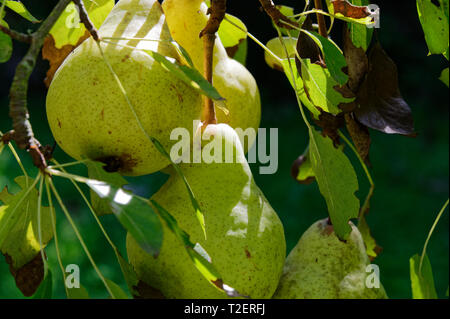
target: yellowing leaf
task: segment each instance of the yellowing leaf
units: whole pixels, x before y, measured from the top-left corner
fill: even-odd
[[[56,48],[61,48],[65,45],[76,45],[77,43],[84,34],[86,29],[80,21],[77,8],[72,1],[66,8],[62,15],[59,18],[49,33],[54,37]],[[84,3],[88,14],[92,22],[96,28],[99,28],[106,18],[107,16],[114,6],[114,0],[85,0]]]

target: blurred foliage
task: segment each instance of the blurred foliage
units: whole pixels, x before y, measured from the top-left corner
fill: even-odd
[[[449,142],[448,119],[449,98],[447,89],[439,80],[441,69],[446,65],[442,56],[427,57],[428,52],[416,10],[415,1],[375,1],[382,9],[381,29],[377,35],[387,52],[398,64],[401,89],[405,99],[412,107],[419,135],[415,139],[372,132],[373,144],[371,154],[372,172],[377,188],[367,220],[378,243],[385,249],[375,261],[381,268],[381,278],[390,298],[410,298],[409,258],[421,251],[429,230],[439,210],[449,195]],[[314,222],[326,216],[326,205],[315,184],[307,186],[297,184],[290,176],[291,163],[304,151],[308,143],[307,130],[300,116],[294,94],[283,74],[269,69],[264,62],[264,52],[253,43],[249,42],[248,67],[259,83],[263,100],[263,116],[262,127],[279,127],[279,169],[275,175],[258,175],[258,166],[252,165],[256,181],[284,223],[289,252],[294,247],[303,232]],[[57,180],[57,185],[100,269],[106,277],[126,288],[113,252],[70,182]],[[106,291],[86,257],[72,230],[60,211],[57,216],[62,257],[65,264],[79,264],[81,271],[81,282],[87,289],[91,297],[107,297]],[[436,281],[436,287],[439,297],[443,297],[448,288],[449,276],[449,214],[446,213],[437,228],[428,248],[428,253]],[[40,60],[31,80],[29,106],[35,131],[42,144],[53,144],[45,113],[45,88],[43,81],[48,64]],[[240,1],[229,1],[229,12],[241,18],[253,34],[265,43],[276,35],[268,19],[255,3],[243,5]],[[15,67],[27,46],[15,43],[13,58],[8,64],[0,65],[0,129],[5,132],[12,126],[8,115],[8,91]],[[0,189],[7,185],[12,192],[18,190],[12,179],[22,173],[7,149],[0,157]],[[157,191],[167,178],[161,173],[150,177],[131,178],[132,187],[139,195],[148,196]],[[4,258],[0,257],[0,298],[23,298],[15,285]],[[125,232],[113,215],[101,219],[114,242],[125,256]],[[54,277],[54,297],[65,298],[62,280],[52,241],[47,250]],[[38,19],[44,18],[56,1],[52,0],[35,5],[29,1],[22,1]],[[357,161],[352,154],[348,153],[357,169],[360,182],[359,198],[364,199],[369,187]],[[36,27],[11,14],[5,21],[23,31]],[[26,152],[19,152],[32,177],[36,173]],[[69,162],[69,158],[59,148],[54,155],[61,162]],[[296,0],[276,2],[303,7]],[[87,174],[82,168],[72,171],[78,174]],[[339,33],[335,40],[339,41]]]

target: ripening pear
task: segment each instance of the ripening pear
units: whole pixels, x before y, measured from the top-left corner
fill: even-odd
[[[285,241],[283,227],[277,215],[254,181],[248,164],[245,158],[243,148],[235,131],[226,124],[208,125],[203,135],[212,137],[214,142],[221,142],[224,150],[221,154],[215,151],[216,160],[207,165],[208,160],[198,164],[179,164],[200,205],[205,218],[206,239],[190,200],[189,196],[183,181],[177,174],[173,173],[167,182],[152,198],[174,216],[180,227],[190,235],[192,243],[199,243],[210,256],[213,264],[222,275],[224,283],[236,289],[240,294],[254,298],[269,298],[273,295],[281,275],[285,258]],[[160,254],[157,259],[145,253],[129,234],[127,240],[127,251],[130,262],[134,267],[139,279],[162,293],[166,298],[207,299],[227,298],[225,294],[208,282],[194,266],[181,242],[165,226],[164,239]],[[203,149],[203,156],[211,152],[207,144]],[[226,149],[233,151],[235,155],[225,152]]]
[[[56,141],[63,150],[78,160],[85,158],[104,161],[113,161],[119,172],[125,175],[143,175],[155,172],[167,166],[170,162],[163,157],[153,145],[144,132],[160,141],[168,150],[171,146],[170,135],[173,128],[191,128],[193,120],[201,118],[202,96],[155,61],[146,51],[153,51],[180,62],[181,58],[170,42],[172,40],[160,4],[155,0],[120,0],[112,10],[99,30],[100,35],[104,40],[101,44],[106,59],[120,80],[126,93],[124,94],[104,59],[95,41],[90,38],[84,42],[70,54],[58,70],[50,86],[47,97],[47,113],[50,126]]]
[[[214,48],[213,79],[213,85],[226,100],[226,104],[229,114],[225,114],[222,109],[216,108],[217,118],[219,123],[225,123],[236,129],[239,128],[246,130],[251,127],[257,131],[259,127],[261,116],[261,104],[259,90],[256,81],[250,72],[241,64],[228,56],[226,50],[218,36],[217,35]],[[204,50],[203,39],[199,38],[200,33],[206,25],[208,20],[207,7],[203,0],[165,0],[162,5],[172,37],[188,52],[196,68],[203,73],[204,69]],[[250,140],[248,146],[250,146],[254,143]]]
[[[346,242],[340,241],[336,235],[332,225],[325,219],[315,223],[304,233],[297,245],[288,256],[279,286],[274,296],[275,299],[383,299],[387,298],[385,291],[379,280],[378,274],[365,268],[370,264],[361,234],[357,228],[352,224],[352,231]]]

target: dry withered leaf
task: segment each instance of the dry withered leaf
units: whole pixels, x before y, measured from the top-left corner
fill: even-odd
[[[320,49],[316,42],[313,39],[303,32],[300,32],[299,37],[297,43],[297,51],[299,55],[302,59],[310,59],[311,63],[315,63],[326,67],[325,63],[321,55]],[[308,16],[303,24],[302,29],[309,31],[313,31],[313,25],[310,16]],[[301,67],[302,69],[301,63],[296,56],[296,63],[299,74],[301,74]]]
[[[389,134],[398,134],[410,136],[414,136],[414,122],[411,109],[402,96],[399,87],[397,66],[382,48],[380,43],[376,43],[369,53],[369,71],[357,94],[357,102],[359,107],[355,111],[355,115],[359,122],[368,127]]]
[[[45,86],[49,87],[54,75],[59,67],[63,62],[68,55],[79,45],[86,39],[90,36],[89,32],[87,30],[84,35],[83,35],[75,46],[69,45],[65,45],[59,49],[55,47],[55,42],[53,36],[49,35],[45,38],[44,43],[42,50],[42,55],[43,59],[49,60],[50,67],[44,80]]]
[[[363,48],[357,48],[353,43],[350,37],[350,31],[346,24],[343,26],[344,32],[344,37],[343,35],[344,45],[344,53],[347,63],[347,68],[349,79],[347,84],[350,89],[351,90],[356,93],[369,69],[369,62],[366,53]]]
[[[370,153],[371,139],[370,133],[367,127],[358,122],[353,116],[353,114],[346,114],[345,117],[347,129],[358,152],[361,157],[366,163],[366,164],[370,164],[369,153]]]
[[[20,268],[16,270],[13,266],[13,260],[9,255],[5,255],[6,262],[8,263],[10,271],[13,276],[15,280],[16,285],[23,294],[24,296],[29,297],[33,295],[36,291],[44,278],[44,267],[42,257],[39,252],[32,260]]]
[[[335,147],[337,147],[341,144],[339,135],[338,130],[345,126],[344,114],[342,113],[335,116],[329,113],[321,111],[321,114],[319,115],[319,119],[313,119],[314,121],[322,130],[323,135],[331,138]]]
[[[356,6],[350,3],[346,0],[334,0],[331,2],[333,5],[335,14],[339,13],[345,16],[346,17],[356,19],[362,19],[367,17],[370,16],[370,12],[367,6]]]

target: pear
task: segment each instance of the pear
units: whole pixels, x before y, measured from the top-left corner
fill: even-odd
[[[370,264],[361,234],[352,223],[352,231],[346,242],[340,241],[334,232],[333,226],[329,225],[328,218],[315,223],[304,233],[297,245],[288,256],[279,286],[274,296],[275,299],[383,299],[387,298],[386,294],[382,285],[377,288],[367,288],[366,283],[367,276],[375,274],[366,272],[366,267]]]
[[[254,181],[241,144],[235,131],[226,124],[208,125],[204,133],[214,138],[214,142],[223,140],[223,149],[232,149],[236,157],[226,157],[225,152],[217,157],[224,163],[216,163],[182,164],[180,166],[200,205],[205,217],[206,239],[192,206],[183,181],[178,175],[172,174],[167,182],[152,198],[176,218],[181,228],[189,234],[193,243],[199,243],[210,256],[213,264],[222,275],[224,283],[236,289],[240,294],[254,298],[270,298],[274,293],[282,272],[286,251],[283,227],[277,215]],[[152,287],[159,290],[166,298],[197,299],[208,299],[227,298],[225,294],[208,282],[194,266],[183,246],[166,227],[160,255],[156,259],[144,252],[129,234],[127,241],[127,250],[129,259],[140,279]],[[226,158],[231,163],[225,163]],[[204,153],[208,146],[204,146]]]
[[[250,72],[241,64],[235,60],[228,57],[227,53],[219,37],[217,35],[214,49],[213,76],[213,85],[226,100],[226,104],[229,114],[218,108],[216,110],[217,119],[219,123],[225,123],[236,129],[241,127],[244,131],[249,128],[258,129],[261,117],[261,104],[259,90],[256,81]],[[174,39],[189,53],[194,65],[202,74],[204,70],[204,49],[203,40],[198,36],[208,21],[207,11],[208,9],[203,0],[165,0],[162,4],[170,31]],[[245,150],[254,143],[252,141],[245,145]]]
[[[125,175],[146,175],[157,171],[167,166],[170,162],[160,154],[147,137],[144,130],[151,136],[157,138],[167,150],[171,147],[170,134],[173,128],[192,128],[192,120],[201,118],[202,96],[155,61],[146,51],[151,50],[175,60],[182,60],[170,43],[171,37],[160,4],[155,0],[120,0],[112,10],[99,30],[100,36],[107,39],[101,43],[106,58],[121,81],[129,99],[143,127],[141,127],[120,88],[105,62],[97,45],[92,39],[86,40],[68,56],[55,75],[47,94],[47,113],[50,126],[56,141],[62,149],[77,160],[86,158],[108,162],[116,170]]]

